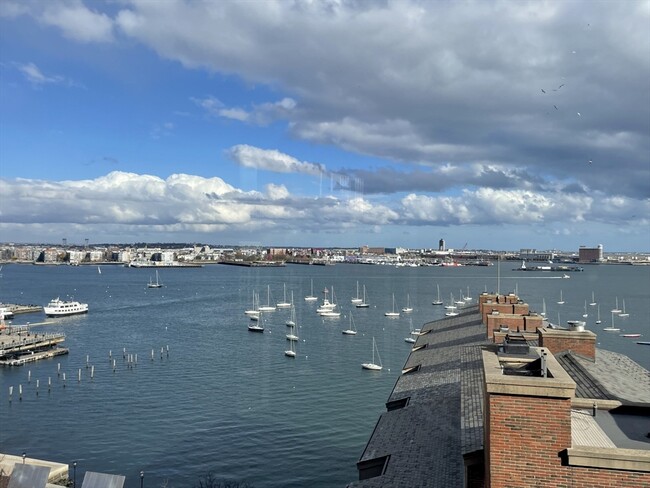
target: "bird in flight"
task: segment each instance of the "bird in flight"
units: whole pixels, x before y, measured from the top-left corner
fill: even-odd
[[[590,160],[588,162],[589,164],[593,164],[591,163],[594,161]]]
[[[578,114],[576,115],[581,116],[581,113],[579,112],[576,113]]]
[[[541,89],[542,93],[546,94],[545,93],[547,92],[543,89]]]
[[[555,105],[553,105],[556,110],[558,110],[558,107]]]

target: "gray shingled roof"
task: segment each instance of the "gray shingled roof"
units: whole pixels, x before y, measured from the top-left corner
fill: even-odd
[[[482,448],[482,399],[471,396],[463,397],[461,392],[482,392],[480,385],[482,368],[479,351],[467,345],[487,343],[477,305],[454,317],[450,317],[426,324],[421,330],[427,334],[419,336],[414,348],[425,345],[427,347],[411,352],[404,368],[420,368],[399,377],[389,398],[389,403],[409,398],[408,406],[382,413],[359,462],[390,456],[383,475],[369,479],[350,483],[349,488],[363,488],[392,486],[417,487],[463,487],[463,453]],[[461,390],[461,378],[469,384]]]

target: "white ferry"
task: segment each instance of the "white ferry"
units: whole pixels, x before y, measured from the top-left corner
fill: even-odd
[[[86,313],[88,312],[88,304],[84,304],[76,301],[62,301],[58,297],[50,301],[47,306],[44,307],[44,311],[46,315],[51,317],[60,316],[65,316]]]

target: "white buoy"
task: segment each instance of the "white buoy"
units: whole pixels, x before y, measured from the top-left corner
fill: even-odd
[[[22,385],[19,385],[19,399],[22,399]]]
[[[151,354],[151,361],[154,361],[154,350],[152,347]]]
[[[78,371],[78,382],[82,381],[81,380],[81,368],[79,368]]]
[[[112,352],[113,351],[109,350],[109,361],[112,357]]]
[[[48,377],[48,391],[50,391],[51,387],[51,377]]]
[[[31,370],[28,370],[28,383],[31,383]]]
[[[116,368],[116,361],[117,360],[113,359],[113,372],[115,372]]]
[[[86,358],[86,368],[90,367],[89,366],[89,355],[87,355]]]
[[[9,386],[9,400],[11,403],[13,392],[13,386]]]
[[[57,375],[60,376],[60,372],[61,366],[59,362],[57,365]]]
[[[67,386],[65,384],[66,378],[66,374],[65,371],[62,375],[63,383],[63,387]]]

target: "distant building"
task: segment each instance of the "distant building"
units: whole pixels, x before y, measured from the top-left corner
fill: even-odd
[[[439,241],[439,245],[438,250],[441,251],[445,251],[445,243],[444,239],[440,239]]]
[[[556,258],[556,254],[551,251],[538,251],[535,249],[521,249],[519,255],[519,259],[529,261],[551,261]]]
[[[586,263],[601,262],[604,260],[603,255],[603,245],[599,244],[596,248],[591,248],[584,246],[580,246],[579,251],[579,263]]]

